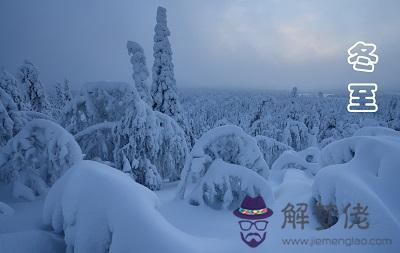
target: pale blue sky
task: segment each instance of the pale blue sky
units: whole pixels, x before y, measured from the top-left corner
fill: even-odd
[[[144,47],[150,70],[152,62],[152,43],[156,9],[159,4],[167,8],[169,26],[172,34],[170,38],[174,54],[175,71],[178,87],[206,86],[210,87],[248,87],[272,89],[287,89],[295,85],[303,89],[346,89],[348,82],[377,82],[381,89],[398,89],[400,85],[399,67],[400,49],[400,0],[345,0],[327,1],[305,0],[209,0],[197,1],[179,0],[175,1],[89,0],[1,0],[0,5],[0,64],[12,72],[25,58],[29,59],[40,69],[43,82],[48,86],[67,77],[77,86],[85,82],[100,80],[132,81],[130,64],[125,45],[127,40],[137,41]],[[372,74],[356,73],[346,61],[347,48],[359,40],[376,43],[380,61]]]

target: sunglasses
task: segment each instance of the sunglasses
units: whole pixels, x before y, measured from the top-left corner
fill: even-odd
[[[264,231],[266,229],[268,222],[268,221],[261,220],[257,221],[242,220],[240,221],[239,222],[240,228],[245,231],[247,231],[251,229],[253,225],[258,231]]]

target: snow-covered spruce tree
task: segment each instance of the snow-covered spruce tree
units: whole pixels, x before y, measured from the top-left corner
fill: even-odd
[[[295,87],[293,87],[290,93],[290,97],[293,98],[297,98],[298,96],[298,89],[295,85]]]
[[[37,195],[45,194],[50,186],[70,168],[74,164],[78,161],[81,161],[83,156],[80,148],[70,133],[52,121],[37,119],[29,122],[17,135],[10,139],[0,154],[0,182],[10,183],[14,183],[14,196],[17,197],[22,194],[24,198],[31,200]]]
[[[139,183],[153,190],[160,189],[162,180],[174,181],[178,179],[183,168],[188,153],[188,149],[183,130],[179,126],[176,121],[166,115],[151,109],[139,96],[134,86],[130,94],[129,109],[125,111],[125,115],[117,124],[113,130],[114,140],[115,145],[114,152],[114,160],[116,168],[120,169],[131,175]]]
[[[194,143],[193,135],[180,103],[177,92],[176,81],[174,77],[174,66],[172,62],[172,52],[168,36],[170,36],[170,32],[167,26],[167,20],[166,9],[162,7],[158,7],[156,21],[153,50],[154,61],[152,69],[152,81],[151,94],[153,101],[153,109],[161,112],[173,118],[181,126],[185,133],[189,145],[192,146]]]
[[[398,131],[400,131],[400,100],[399,96],[392,96],[390,100],[388,105],[387,116],[387,120],[389,127],[390,127]]]
[[[292,147],[294,150],[299,151],[304,149],[308,147],[312,144],[310,136],[308,132],[308,129],[304,123],[297,121],[289,119],[288,118],[287,124],[283,132],[282,141],[285,144]]]
[[[276,139],[277,140],[281,135],[282,130],[280,129],[277,121],[281,120],[282,115],[277,112],[277,103],[274,97],[269,97],[262,101],[253,117],[250,122],[249,127],[249,132],[254,136],[261,135]]]
[[[63,112],[68,104],[70,103],[72,99],[72,95],[70,90],[69,83],[68,79],[65,79],[62,83],[58,82],[54,87],[54,94],[49,98],[52,107],[53,117],[59,121],[62,117]]]
[[[19,132],[29,121],[40,118],[44,119],[48,119],[50,118],[41,113],[30,111],[20,111],[17,105],[12,98],[13,97],[1,88],[0,87],[0,146],[5,145],[8,140]]]
[[[127,46],[128,53],[131,57],[130,61],[132,65],[133,71],[132,77],[135,83],[136,88],[142,100],[143,100],[152,107],[153,103],[150,94],[149,88],[147,82],[149,75],[148,69],[146,64],[146,60],[143,48],[136,42],[128,41]]]
[[[22,66],[18,70],[18,78],[24,90],[25,102],[29,103],[33,111],[47,114],[49,111],[49,104],[47,100],[44,88],[42,84],[39,79],[39,73],[35,66],[29,61],[25,60]]]
[[[1,88],[0,89],[0,147],[5,145],[9,139],[13,136],[14,123],[9,114],[9,106],[12,105],[16,106],[15,105],[12,101],[11,97]]]
[[[10,95],[12,99],[17,106],[19,111],[20,110],[27,110],[28,106],[24,103],[24,99],[19,89],[17,81],[14,76],[7,71],[3,68],[2,68],[0,72],[0,88],[2,88],[6,93]]]

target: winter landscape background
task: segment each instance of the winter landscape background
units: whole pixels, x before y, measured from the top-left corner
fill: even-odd
[[[397,28],[387,25],[391,41],[382,44],[384,70],[370,76],[371,80],[352,73],[344,83],[342,76],[327,81],[320,87],[312,82],[308,85],[289,85],[295,73],[281,86],[265,80],[266,87],[252,87],[252,76],[242,81],[248,70],[234,74],[230,66],[213,78],[212,72],[205,72],[201,80],[205,85],[181,86],[176,77],[173,51],[180,50],[170,40],[174,33],[170,26],[166,7],[153,8],[151,17],[142,14],[153,23],[153,42],[144,44],[138,41],[148,41],[139,36],[128,38],[123,50],[132,78],[121,77],[120,81],[101,81],[83,82],[66,78],[51,85],[42,80],[42,74],[50,81],[55,73],[29,60],[23,60],[16,69],[11,69],[6,38],[0,79],[0,252],[172,252],[357,252],[399,252],[400,212],[398,179],[400,175],[400,106],[399,79],[391,63],[397,51],[386,50],[399,35]],[[251,248],[241,241],[238,220],[232,213],[247,195],[253,197],[261,195],[274,214],[268,219],[267,240],[255,248]],[[349,97],[347,83],[359,80],[383,83],[376,96],[379,109],[376,113],[348,113]],[[293,226],[285,227],[286,215],[284,208],[290,205],[305,204],[307,221],[302,230],[298,209],[295,214]],[[218,82],[227,84],[231,75],[238,75],[243,83],[230,88],[225,85],[212,85]],[[349,205],[367,207],[357,215],[348,216]],[[380,11],[387,11],[389,21],[392,17],[389,8],[397,4],[389,1]],[[315,72],[309,70],[306,80],[320,76],[318,65]],[[267,71],[254,78],[256,84],[269,77]],[[246,13],[250,10],[241,2],[233,1]],[[370,3],[365,6],[366,14],[376,5]],[[280,81],[271,69],[271,77],[275,83]],[[8,2],[3,8],[14,9],[14,5]],[[245,19],[242,24],[246,27],[252,20]],[[153,55],[146,53],[150,43]],[[243,13],[232,7],[234,15]],[[198,52],[193,52],[193,63],[197,58]],[[246,65],[244,61],[236,61],[239,66]],[[144,12],[151,7],[143,4]],[[343,66],[352,69],[344,60]],[[318,238],[325,243],[316,244]],[[346,58],[346,50],[340,57]]]

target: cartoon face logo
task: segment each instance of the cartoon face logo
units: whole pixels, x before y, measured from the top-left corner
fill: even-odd
[[[267,208],[265,203],[262,197],[260,196],[253,198],[249,196],[246,196],[242,203],[240,207],[233,212],[233,214],[242,220],[238,221],[241,231],[240,233],[242,241],[252,248],[254,248],[261,244],[266,238],[266,229],[269,222],[265,219],[269,217],[274,213],[271,209]]]

